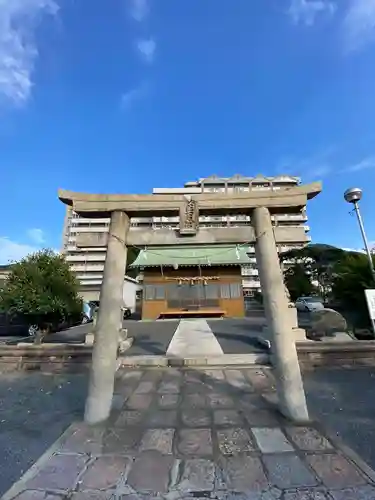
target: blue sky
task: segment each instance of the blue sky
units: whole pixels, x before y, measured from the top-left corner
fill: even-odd
[[[303,181],[323,180],[323,193],[309,204],[311,234],[314,241],[355,248],[361,247],[360,233],[342,194],[348,186],[357,185],[365,189],[362,208],[369,239],[375,240],[374,198],[375,172],[375,0],[23,0],[3,0],[0,4],[0,159],[1,185],[0,263],[42,246],[60,248],[64,208],[57,199],[57,188],[97,192],[150,192],[153,187],[180,186],[186,181],[213,174],[228,176],[238,173],[246,175],[288,173],[301,176]]]

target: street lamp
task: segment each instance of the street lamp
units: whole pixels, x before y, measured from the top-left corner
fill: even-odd
[[[362,219],[359,208],[358,202],[361,200],[363,192],[360,188],[350,188],[345,191],[344,196],[345,200],[349,203],[352,203],[357,216],[358,222],[362,236],[365,248],[368,258],[371,271],[374,280],[375,282],[375,271],[372,256],[369,247],[364,227]]]

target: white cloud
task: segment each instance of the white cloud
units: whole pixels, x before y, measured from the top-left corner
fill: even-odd
[[[149,5],[148,0],[131,0],[130,11],[131,16],[138,22],[141,22],[145,20],[145,19],[149,14]]]
[[[130,109],[133,105],[136,102],[144,97],[148,91],[148,86],[145,82],[135,88],[123,93],[121,97],[121,107],[124,109]]]
[[[309,182],[315,180],[320,180],[332,173],[333,169],[332,162],[332,156],[336,150],[336,146],[331,146],[313,155],[298,159],[299,158],[285,157],[277,166],[276,170],[278,174],[285,174],[299,176],[305,181]]]
[[[360,49],[367,44],[375,40],[375,0],[351,0],[350,4],[343,21],[344,48],[346,52],[350,52]]]
[[[149,38],[147,39],[141,39],[136,42],[136,45],[139,52],[146,62],[150,64],[153,62],[155,54],[156,48],[156,43],[154,39],[153,38]]]
[[[41,249],[36,246],[25,244],[20,243],[13,241],[6,237],[0,237],[0,265],[7,264],[13,261],[17,261],[28,255],[37,251]]]
[[[336,10],[336,5],[334,2],[326,0],[292,0],[289,8],[288,13],[292,20],[296,24],[304,24],[311,27],[314,23],[316,18],[319,14],[327,14],[332,15]]]
[[[28,237],[35,243],[39,245],[43,245],[41,244],[45,243],[45,236],[43,230],[39,228],[31,228],[33,229],[29,229],[27,232]]]
[[[349,166],[344,170],[347,172],[357,172],[369,169],[375,169],[375,156],[370,156],[365,158],[360,161]]]
[[[16,105],[23,105],[30,96],[32,88],[32,75],[38,54],[37,45],[35,39],[35,31],[43,14],[55,14],[59,8],[55,0],[0,0],[0,95]]]
[[[308,171],[305,177],[308,179],[315,180],[319,180],[325,177],[330,174],[332,170],[331,166],[327,165],[316,165],[318,166],[314,166],[310,169]]]

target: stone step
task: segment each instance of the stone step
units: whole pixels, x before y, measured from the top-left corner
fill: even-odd
[[[164,366],[192,366],[196,367],[203,366],[237,366],[260,365],[267,365],[270,363],[268,353],[255,351],[256,352],[245,354],[225,354],[214,356],[191,356],[185,357],[155,356],[151,355],[127,356],[120,357],[118,360],[118,368],[125,366]]]

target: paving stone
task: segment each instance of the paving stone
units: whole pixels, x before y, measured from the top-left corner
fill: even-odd
[[[158,392],[161,393],[169,394],[170,393],[174,393],[178,394],[180,391],[180,382],[178,381],[162,381],[159,386]]]
[[[133,394],[128,400],[125,405],[130,409],[140,410],[144,410],[146,409],[150,406],[152,399],[152,395],[148,394]]]
[[[224,429],[217,431],[218,443],[220,451],[225,455],[232,455],[245,452],[254,451],[254,447],[252,443],[249,435],[245,429],[239,428],[233,428],[229,429]]]
[[[261,491],[248,491],[245,493],[241,493],[229,491],[214,491],[214,498],[218,500],[281,500],[283,492],[277,488],[271,487]]]
[[[140,451],[155,450],[161,453],[166,454],[172,454],[172,445],[175,429],[148,429],[144,434],[141,441],[140,447]]]
[[[118,427],[112,429],[108,429],[107,433],[104,438],[103,453],[108,454],[123,454],[137,450],[140,439],[140,430],[133,427],[129,427],[125,429]]]
[[[124,427],[130,425],[139,425],[145,415],[141,412],[139,411],[127,410],[123,410],[115,423],[115,426]]]
[[[358,486],[354,488],[346,488],[342,490],[338,491],[331,490],[331,495],[334,500],[375,500],[375,487],[370,485],[365,486]]]
[[[194,370],[188,370],[187,372],[186,370],[184,377],[186,382],[193,382],[202,381],[202,376],[201,372]]]
[[[72,497],[68,497],[74,500],[112,500],[117,497],[115,497],[115,492],[110,490],[106,491],[81,491],[72,495]]]
[[[263,461],[267,469],[270,481],[277,487],[282,489],[313,486],[317,485],[317,481],[314,476],[297,455],[284,453],[277,455],[263,455]]]
[[[121,410],[125,403],[125,398],[120,394],[113,394],[112,398],[111,407],[111,411]]]
[[[114,394],[119,395],[121,395],[124,399],[125,402],[131,395],[134,391],[134,385],[129,385],[121,380],[118,380],[115,385]]]
[[[158,369],[154,370],[146,370],[142,378],[142,381],[146,381],[155,382],[155,383],[159,382],[163,375],[163,374],[162,370]]]
[[[151,392],[155,389],[155,383],[152,381],[144,381],[142,380],[138,385],[135,390],[134,393],[137,394],[147,394]]]
[[[229,384],[237,389],[246,390],[250,390],[252,389],[250,384],[249,383],[246,379],[243,373],[239,370],[230,369],[225,371],[225,374]]]
[[[278,397],[276,392],[265,392],[263,393],[262,394],[262,398],[272,407],[278,407]]]
[[[128,476],[127,483],[137,492],[143,492],[166,493],[168,490],[169,474],[173,464],[174,459],[172,455],[164,455],[156,451],[145,451],[136,459],[132,467]]]
[[[164,379],[167,380],[173,379],[177,379],[181,380],[183,377],[183,372],[178,368],[168,367],[168,368],[164,373]]]
[[[179,400],[179,395],[177,394],[162,394],[158,396],[157,402],[158,406],[165,409],[176,408],[178,404]]]
[[[247,492],[247,496],[250,491],[259,492],[268,488],[268,482],[263,469],[260,459],[254,456],[242,455],[236,455],[236,456],[220,459],[220,466],[221,470],[227,489],[236,492]],[[251,498],[248,495],[247,498]]]
[[[213,408],[231,408],[234,406],[234,402],[232,398],[224,394],[220,393],[208,393],[208,396],[207,394],[209,405]]]
[[[253,387],[258,391],[271,391],[275,390],[275,386],[271,378],[267,376],[263,370],[253,369],[247,369],[246,372],[247,377]]]
[[[210,378],[216,381],[225,381],[225,376],[223,370],[217,369],[218,370],[212,369],[214,370],[203,370],[202,372],[205,376]]]
[[[187,410],[182,410],[181,414],[181,418],[184,425],[191,427],[205,427],[210,426],[211,422],[211,418],[209,412],[203,409],[190,409],[192,410],[185,409]]]
[[[185,394],[182,405],[186,408],[203,408],[207,407],[207,397],[203,394]]]
[[[218,425],[237,425],[241,423],[242,423],[242,418],[240,414],[236,411],[234,410],[215,410],[214,413],[214,423]]]
[[[211,491],[214,489],[215,473],[215,466],[212,461],[203,459],[191,459],[183,462],[181,466],[182,472],[180,481],[176,487],[182,494],[187,493],[192,493],[204,491]]]
[[[81,479],[79,489],[105,490],[112,488],[114,488],[124,473],[129,462],[129,458],[124,457],[102,456],[94,460],[88,467]]]
[[[88,426],[82,423],[76,428],[72,432],[67,438],[59,450],[59,452],[65,453],[98,454],[102,451],[104,429],[100,426]]]
[[[343,456],[336,454],[320,454],[318,455],[308,455],[307,460],[318,476],[327,487],[332,488],[344,488],[364,484],[365,482],[364,478],[350,462]]]
[[[147,426],[158,427],[175,427],[177,420],[177,410],[160,410],[158,411],[152,411],[148,417],[147,422]]]
[[[269,409],[271,408],[269,403],[264,399],[260,396],[256,394],[246,394],[240,397],[239,399],[239,403],[242,408],[246,411],[252,412],[253,411],[264,409]]]
[[[292,452],[294,450],[292,446],[283,433],[280,428],[254,427],[252,431],[259,449],[264,453]]]
[[[305,489],[297,491],[291,492],[286,492],[284,495],[283,500],[332,500],[332,498],[327,491],[324,491],[320,489],[312,488],[314,489]]]
[[[74,455],[62,454],[52,456],[43,467],[39,470],[37,474],[26,483],[26,488],[31,489],[58,490],[65,490],[74,489],[78,476],[83,469],[87,461],[87,457],[82,455]]]
[[[212,454],[212,442],[211,433],[210,429],[181,429],[178,433],[178,442],[177,447],[179,452],[184,455],[206,456]]]
[[[46,492],[40,491],[36,491],[28,490],[23,492],[14,499],[17,500],[57,500],[62,498],[62,497],[58,495],[48,494]]]
[[[121,374],[121,380],[128,382],[136,382],[141,378],[143,374],[142,371],[130,370],[126,371],[123,371]]]
[[[278,419],[274,411],[263,409],[252,411],[245,411],[245,417],[248,423],[252,427],[267,427],[265,426],[275,427],[279,425]]]
[[[210,388],[202,382],[197,381],[195,382],[190,382],[186,383],[183,389],[185,394],[206,394],[209,389],[210,391]]]
[[[333,448],[329,441],[316,430],[312,428],[304,427],[287,427],[286,430],[287,434],[291,439],[301,450],[308,451],[321,451],[328,450]]]

